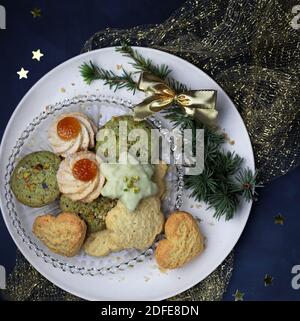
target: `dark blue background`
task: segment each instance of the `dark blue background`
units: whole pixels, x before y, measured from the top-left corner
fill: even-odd
[[[0,0],[0,4],[6,6],[7,16],[7,30],[0,30],[0,89],[1,105],[0,132],[1,138],[6,125],[14,109],[22,97],[38,79],[60,63],[78,54],[84,43],[93,33],[107,27],[126,28],[142,24],[159,23],[163,21],[185,1],[181,0],[66,0],[62,1],[54,0],[49,1],[35,0],[6,1]],[[259,191],[259,201],[254,204],[249,221],[242,236],[235,249],[235,264],[232,278],[224,300],[233,300],[232,294],[238,289],[245,293],[245,300],[300,300],[300,290],[293,290],[291,286],[292,275],[291,270],[294,265],[300,264],[300,244],[299,240],[300,214],[299,208],[300,192],[299,188],[300,176],[300,168],[273,182]],[[15,257],[15,246],[7,231],[1,216],[0,221],[0,264],[5,266],[9,272],[13,268]],[[31,51],[40,48],[45,55],[39,64],[31,59]],[[22,67],[29,70],[29,79],[19,81],[16,72]],[[35,7],[42,8],[42,17],[34,19],[29,12]],[[274,224],[274,218],[279,212],[286,218],[283,226]],[[263,286],[266,272],[274,277],[273,285],[267,287]]]

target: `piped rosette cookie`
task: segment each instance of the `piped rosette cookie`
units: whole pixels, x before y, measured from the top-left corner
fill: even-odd
[[[73,113],[67,113],[62,115],[57,118],[51,126],[48,133],[48,138],[53,149],[55,153],[64,157],[79,151],[84,151],[95,147],[95,136],[97,129],[94,123],[85,115],[79,112],[75,112]]]
[[[103,184],[104,186],[105,178],[101,175],[100,166],[100,159],[94,153],[87,151],[78,152],[67,157],[61,162],[57,175],[57,181],[60,192],[69,198],[74,201],[80,201],[85,203],[89,203],[99,197]]]

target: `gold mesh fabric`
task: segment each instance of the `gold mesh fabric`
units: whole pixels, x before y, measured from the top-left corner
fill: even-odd
[[[107,29],[97,33],[86,42],[83,51],[88,51],[109,46],[117,46],[124,42],[133,45],[150,47],[162,50],[179,56],[199,67],[216,80],[228,94],[236,105],[247,127],[254,150],[259,182],[265,183],[276,177],[283,175],[299,164],[300,136],[300,76],[300,30],[292,29],[290,22],[295,15],[291,9],[298,1],[276,0],[189,0],[168,19],[163,23],[159,25],[137,27],[126,30]]]
[[[82,299],[64,291],[56,286],[46,279],[29,264],[19,251],[17,251],[17,256],[16,265],[13,271],[9,276],[7,282],[7,290],[3,291],[2,292],[6,300],[23,301],[77,301]],[[171,301],[204,301],[221,300],[231,277],[233,266],[233,253],[231,253],[217,269],[204,280],[192,288],[176,296],[169,299]],[[102,276],[94,276],[96,278]]]

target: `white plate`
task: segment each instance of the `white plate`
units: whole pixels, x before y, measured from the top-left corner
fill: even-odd
[[[234,218],[227,223],[222,219],[218,221],[213,219],[211,210],[206,210],[204,204],[198,204],[184,195],[182,209],[190,212],[201,219],[201,229],[206,238],[206,248],[202,255],[183,268],[172,271],[162,272],[158,269],[152,257],[146,257],[144,261],[122,271],[100,275],[87,275],[73,274],[54,267],[36,255],[35,251],[31,250],[18,233],[9,214],[11,205],[7,203],[7,197],[3,183],[0,187],[2,213],[10,234],[25,257],[39,272],[56,285],[69,292],[80,297],[91,300],[161,300],[175,295],[195,285],[206,277],[219,266],[233,248],[240,236],[248,219],[251,207],[251,203],[242,202]],[[32,121],[36,117],[45,110],[46,106],[81,95],[102,95],[106,97],[114,95],[117,100],[128,101],[136,103],[145,97],[139,92],[134,96],[124,89],[114,93],[100,81],[94,82],[91,86],[87,86],[83,81],[79,73],[78,68],[83,62],[91,60],[106,69],[111,69],[117,72],[118,64],[129,70],[132,68],[127,58],[123,57],[112,48],[106,48],[80,55],[62,64],[43,77],[25,96],[17,107],[8,124],[2,140],[0,156],[0,179],[4,182],[10,156],[17,140]],[[141,54],[152,59],[156,63],[169,65],[173,71],[171,76],[194,89],[216,89],[218,93],[217,108],[219,112],[219,124],[235,142],[234,146],[226,144],[226,149],[235,151],[245,159],[244,165],[254,170],[254,159],[250,140],[243,122],[233,103],[219,85],[202,71],[191,64],[175,56],[160,51],[147,48],[137,48]],[[21,223],[26,222],[25,210],[17,206],[17,215]]]

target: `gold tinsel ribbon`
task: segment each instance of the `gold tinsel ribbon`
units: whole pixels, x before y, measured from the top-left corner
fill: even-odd
[[[57,287],[45,278],[31,266],[21,253],[17,250],[16,266],[8,278],[7,283],[7,290],[2,291],[5,300],[26,301],[77,301],[83,300]],[[217,269],[204,280],[192,288],[172,298],[168,299],[170,301],[204,301],[221,300],[231,277],[233,262],[233,253],[231,253]]]
[[[138,85],[138,89],[151,95],[134,107],[134,118],[140,121],[164,109],[172,104],[175,104],[183,108],[186,114],[195,118],[207,125],[212,125],[216,119],[218,114],[216,110],[216,104],[217,92],[214,90],[190,90],[178,94],[173,90],[161,79],[147,72],[142,72],[139,79]]]

